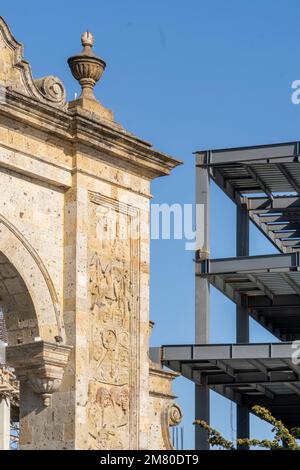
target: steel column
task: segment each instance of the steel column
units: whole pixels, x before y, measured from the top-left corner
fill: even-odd
[[[236,252],[237,256],[249,256],[249,219],[247,210],[247,206],[237,206],[237,211],[236,244]],[[249,343],[249,316],[246,296],[241,296],[241,299],[236,308],[236,339],[237,343]],[[237,439],[250,438],[250,428],[249,411],[247,407],[237,404],[237,413],[236,417],[237,421]],[[246,449],[246,447],[241,447],[240,449]]]
[[[196,250],[200,259],[204,260],[209,258],[210,222],[210,179],[208,169],[197,165],[207,164],[208,153],[197,155],[196,162],[196,194],[197,214],[203,215],[197,222],[196,233],[197,231],[197,243]],[[205,344],[209,342],[210,326],[210,317],[209,300],[210,295],[209,288],[209,281],[203,277],[195,276],[195,340],[196,344]],[[210,421],[210,395],[208,386],[201,386],[195,385],[195,418],[205,420],[208,424]],[[198,426],[195,426],[195,450],[208,450],[209,448],[207,432],[203,430]]]

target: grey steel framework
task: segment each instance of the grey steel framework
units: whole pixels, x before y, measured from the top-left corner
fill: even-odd
[[[243,301],[247,306],[249,314],[278,338],[284,341],[291,341],[300,339],[300,272],[299,253],[288,254],[232,258],[226,259],[208,260],[198,265],[198,274],[208,278],[211,283],[233,301],[239,304]]]
[[[300,248],[300,202],[299,198],[300,190],[300,167],[299,163],[300,149],[300,142],[277,144],[267,146],[239,148],[204,152],[198,153],[200,167],[207,169],[210,176],[238,206],[245,206],[251,219],[255,224],[282,253],[290,252]],[[252,198],[253,193],[260,196]]]
[[[293,346],[291,342],[300,338],[300,142],[293,142],[260,146],[196,152],[196,203],[204,205],[204,223],[198,224],[195,277],[196,281],[195,324],[195,345],[165,346],[151,351],[152,357],[195,383],[195,416],[209,422],[209,390],[213,390],[237,403],[237,438],[249,437],[249,412],[254,404],[260,404],[268,407],[274,415],[290,426],[300,426],[300,367],[292,362]],[[212,179],[236,205],[237,211],[236,238],[236,258],[210,259],[210,183]],[[209,345],[210,328],[209,285],[213,285],[236,304],[236,345]],[[263,256],[249,256],[249,221],[253,222],[278,250],[279,254]],[[274,344],[249,344],[249,320],[250,316],[275,335],[281,342]],[[207,434],[195,426],[195,449],[208,449]]]
[[[291,427],[298,426],[300,421],[300,396],[299,367],[294,365],[291,358],[293,353],[298,354],[291,343],[276,343],[274,344],[250,344],[200,345],[163,346],[157,350],[153,349],[151,353],[153,359],[158,360],[157,354],[161,355],[159,358],[163,364],[199,385],[208,386],[217,392],[241,405],[251,407],[256,404],[268,407],[272,413]]]

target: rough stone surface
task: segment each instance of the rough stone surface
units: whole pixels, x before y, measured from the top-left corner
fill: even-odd
[[[9,360],[20,379],[20,445],[22,449],[169,449],[168,426],[177,423],[171,386],[174,375],[163,372],[149,363],[149,220],[150,182],[154,178],[168,174],[179,162],[154,150],[151,145],[130,134],[94,106],[92,110],[78,102],[69,106],[65,103],[65,92],[62,83],[53,77],[33,81],[29,64],[23,60],[23,48],[13,37],[4,21],[0,17],[0,81],[2,85],[0,105],[0,207],[0,304],[3,309],[9,345]]]

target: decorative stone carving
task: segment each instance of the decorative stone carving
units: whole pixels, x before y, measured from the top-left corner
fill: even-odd
[[[6,355],[7,365],[14,368],[17,379],[21,382],[27,382],[35,393],[41,395],[43,403],[46,407],[51,405],[51,397],[53,393],[59,389],[63,377],[65,366],[67,365],[69,354],[72,348],[70,346],[48,343],[41,341],[36,341],[38,342],[15,346],[8,346],[6,350]]]
[[[180,424],[183,415],[180,407],[175,402],[175,397],[172,391],[172,381],[179,375],[172,372],[164,370],[159,363],[151,363],[150,368],[150,437],[150,448],[152,449],[173,450],[173,447],[170,434],[170,428]]]
[[[87,97],[85,98],[95,99],[93,91],[94,86],[100,79],[106,67],[106,63],[100,58],[96,56],[92,50],[94,43],[94,36],[89,32],[87,32],[82,35],[81,41],[84,48],[81,53],[68,59],[68,63],[75,79],[78,80],[82,88],[82,93],[81,97]]]
[[[24,54],[23,47],[14,37],[2,17],[0,17],[0,85],[36,99],[41,102],[65,109],[66,101],[66,93],[62,83],[56,76],[51,76],[35,80],[33,79],[30,64],[23,58]]]
[[[37,88],[44,97],[46,99],[54,103],[61,103],[65,101],[66,97],[66,93],[63,85],[59,78],[53,76],[44,77],[44,78],[33,80]]]
[[[176,404],[174,403],[168,406],[167,405],[165,412],[167,413],[168,417],[168,422],[170,427],[173,427],[178,425],[181,421],[183,416],[181,408]]]
[[[51,405],[52,394],[59,389],[61,383],[61,379],[50,379],[49,377],[43,378],[39,377],[32,373],[29,373],[27,379],[33,391],[37,394],[42,396],[44,406],[47,407]]]
[[[94,44],[94,39],[93,34],[87,31],[82,35],[81,40],[84,49],[82,52],[69,58],[68,61],[71,71],[75,79],[79,81],[82,91],[80,98],[70,103],[70,108],[78,106],[101,115],[104,119],[113,120],[113,116],[112,112],[103,107],[101,103],[97,101],[93,91],[94,87],[101,77],[107,64],[93,52],[92,48]]]
[[[176,403],[172,402],[167,402],[162,409],[162,418],[161,420],[162,434],[166,449],[170,450],[174,449],[171,441],[170,432],[170,428],[179,425],[182,419],[183,415],[180,407]]]
[[[93,242],[90,247],[90,294],[91,304],[90,327],[90,359],[89,408],[90,437],[92,437],[91,448],[100,449],[128,449],[136,448],[137,416],[137,346],[136,342],[137,330],[137,306],[138,298],[136,278],[138,274],[138,244],[137,237],[125,237],[132,224],[132,218],[137,217],[137,211],[125,205],[121,207],[114,201],[91,193],[90,219],[95,221],[96,225],[91,227],[90,238]]]

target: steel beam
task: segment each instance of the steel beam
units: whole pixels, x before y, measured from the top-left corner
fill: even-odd
[[[278,295],[274,294],[272,301],[266,296],[248,296],[248,304],[251,309],[268,309],[274,307],[280,308],[284,310],[291,308],[296,308],[300,309],[300,301],[299,296],[295,295]]]
[[[300,373],[299,366],[293,364],[292,360],[291,359],[288,359],[284,360],[284,361],[290,369],[294,371],[294,372],[297,376],[299,381],[300,381]]]
[[[299,196],[277,196],[272,199],[267,197],[256,197],[246,198],[247,206],[249,211],[268,211],[268,213],[272,212],[281,211],[299,211],[300,207],[300,200]]]
[[[290,172],[284,165],[285,164],[279,164],[278,166],[290,184],[299,195],[300,193],[300,187],[293,177],[293,176]]]
[[[196,155],[201,155],[209,153],[210,158],[205,162],[201,163],[207,165],[223,165],[228,163],[249,162],[254,162],[274,163],[278,162],[282,163],[298,161],[299,149],[299,142],[291,142],[287,143],[283,143],[258,146],[242,147],[223,149],[196,152]]]
[[[281,252],[287,252],[287,250],[282,244],[281,240],[275,237],[271,230],[270,230],[268,225],[264,222],[263,217],[260,216],[260,214],[254,211],[249,211],[249,216],[251,220],[256,226],[264,236],[266,236],[275,247],[276,248]]]
[[[290,223],[291,222],[296,223],[298,228],[299,224],[298,222],[300,217],[300,212],[291,212],[279,214],[273,214],[271,211],[270,214],[266,213],[262,214],[259,218],[260,218],[261,222],[268,223],[278,223],[282,222],[286,224],[286,222]]]
[[[264,192],[272,201],[273,199],[273,195],[271,189],[265,184],[257,173],[254,168],[249,165],[245,165],[245,167],[247,171],[251,176],[258,184],[258,187],[261,188],[262,192]]]
[[[203,263],[200,276],[230,273],[264,272],[268,272],[277,271],[281,269],[287,271],[293,270],[300,267],[299,257],[299,253],[289,253],[287,254],[279,254],[259,256],[254,256],[238,258],[233,258],[217,259],[211,260],[207,263]]]
[[[290,229],[283,231],[275,231],[274,234],[273,234],[276,239],[280,239],[283,242],[291,238],[296,238],[300,239],[300,233],[299,228],[300,228],[299,226],[297,230]],[[299,240],[298,241],[299,243]]]
[[[299,284],[298,284],[286,273],[280,273],[281,276],[294,291],[300,296],[300,288]]]
[[[244,359],[259,360],[279,358],[281,361],[286,360],[290,360],[293,349],[292,346],[293,342],[284,342],[280,343],[260,343],[238,344],[198,344],[176,345],[166,345],[161,347],[161,359],[163,363],[170,361],[176,361],[188,363],[198,363],[210,361],[237,359]],[[295,366],[299,372],[300,374],[300,366]]]
[[[296,232],[300,230],[300,214],[298,217],[299,222],[296,223],[287,221],[280,223],[271,223],[273,222],[272,220],[268,221],[266,217],[263,219],[267,222],[272,222],[267,224],[267,229],[274,232],[286,230],[287,232],[292,231]],[[275,216],[276,218],[279,216]],[[284,219],[284,217],[281,218]]]
[[[234,378],[225,374],[219,374],[221,373],[207,375],[203,372],[202,377],[203,382],[210,386],[220,384],[233,384],[237,386],[251,383],[258,384],[275,383],[298,382],[298,378],[296,374],[290,371],[268,371],[268,380],[266,380],[265,374],[257,371],[253,372],[240,372],[236,373]]]
[[[296,384],[290,383],[286,383],[286,386],[296,394],[299,396],[300,396],[300,388],[295,385]]]
[[[300,246],[300,239],[296,239],[292,240],[282,240],[282,245],[286,248],[291,247],[298,250]]]
[[[258,360],[249,360],[249,363],[255,367],[258,370],[266,375],[267,378],[268,372],[268,371],[266,367]]]
[[[255,384],[255,389],[257,389],[261,394],[265,396],[271,400],[274,400],[275,396],[275,394],[273,393],[268,389],[264,386],[260,384]]]
[[[274,296],[274,293],[261,281],[255,277],[255,275],[249,273],[248,276],[251,281],[255,284],[260,291],[264,292],[267,297],[272,301]]]

